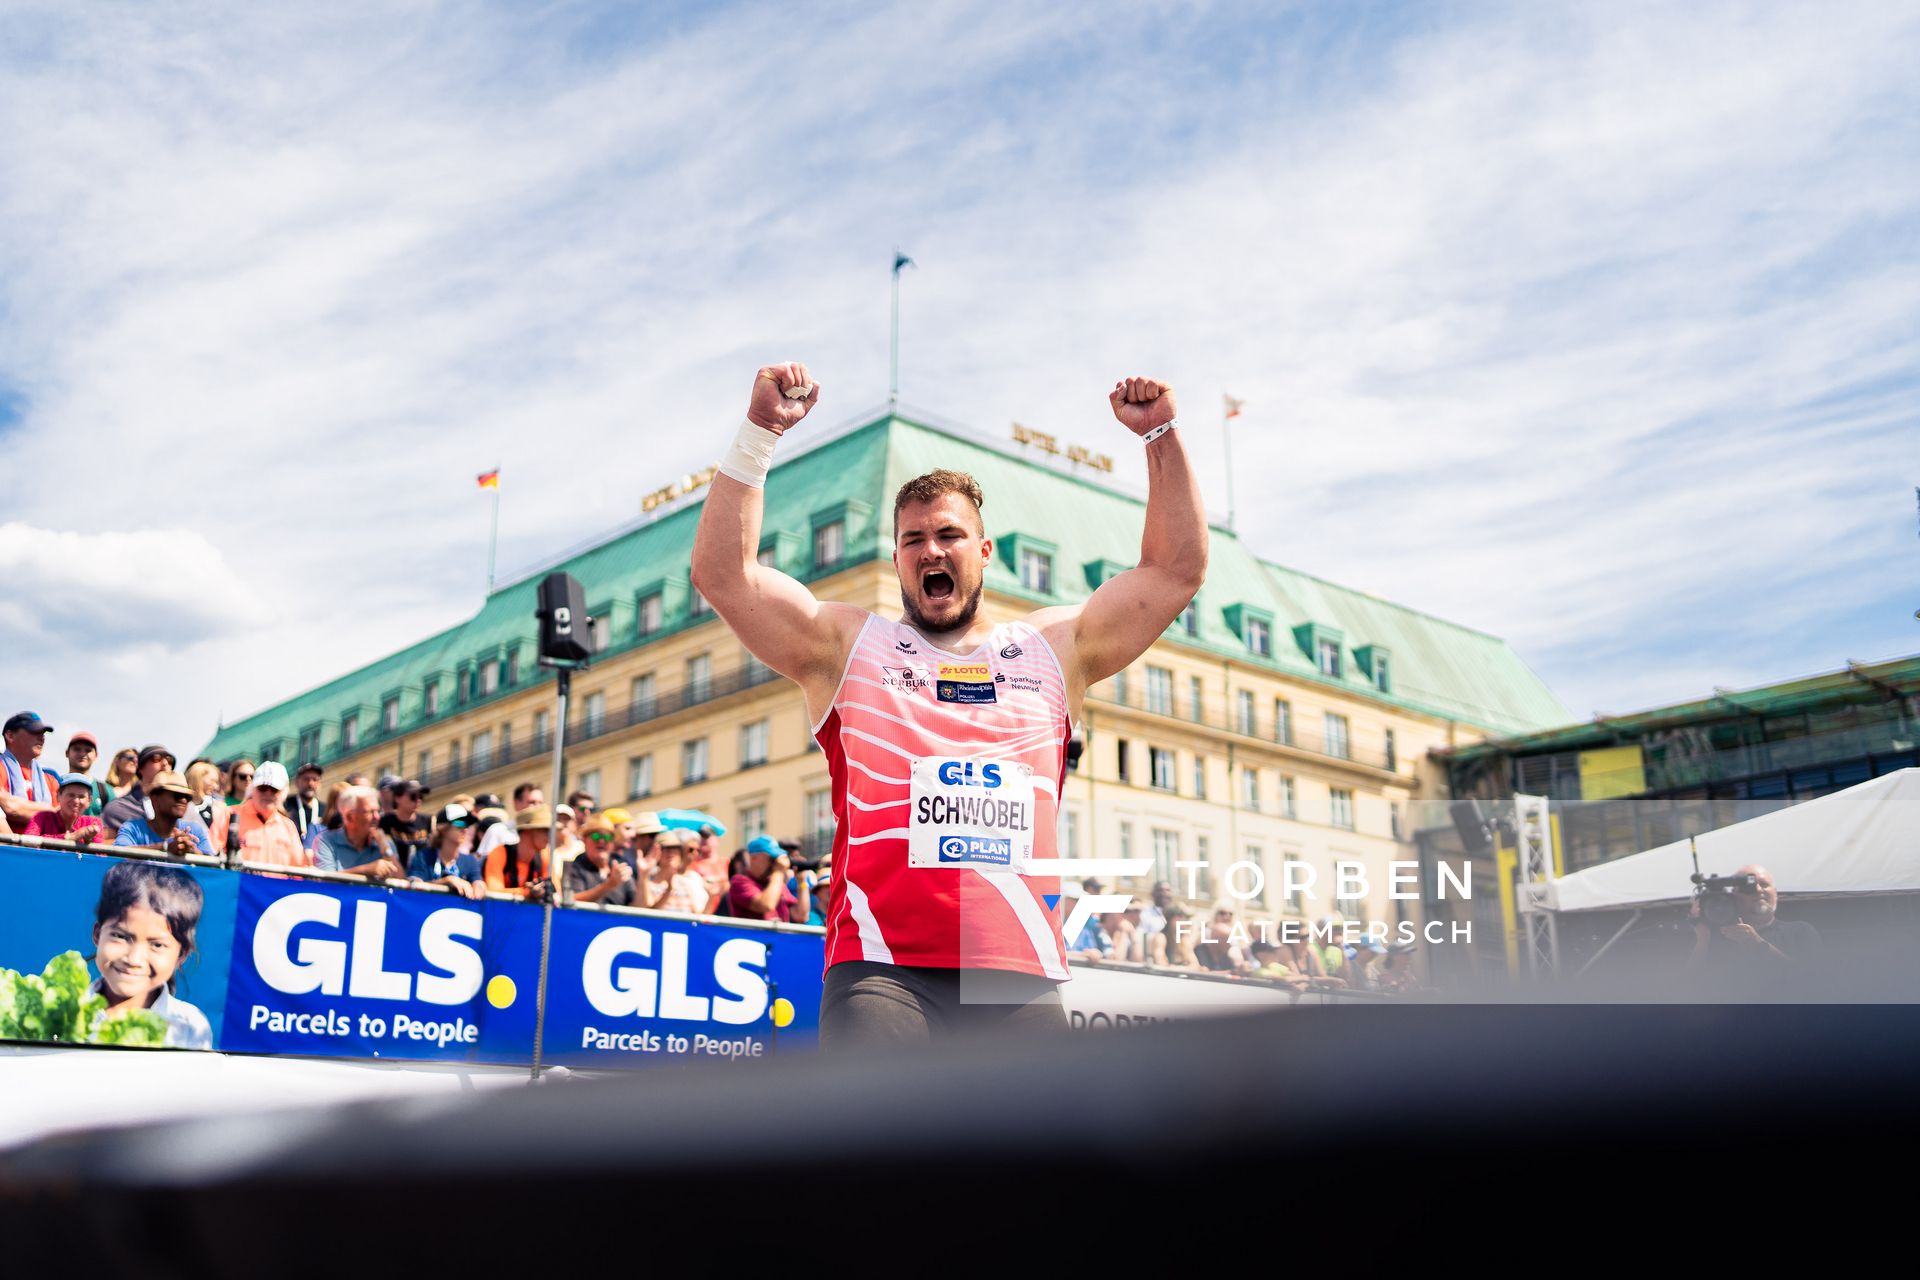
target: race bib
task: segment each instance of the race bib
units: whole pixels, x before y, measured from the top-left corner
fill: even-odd
[[[925,757],[914,759],[910,775],[909,867],[921,868],[966,868],[1023,872],[1033,856],[1035,815],[1032,769],[1024,763],[975,758]]]

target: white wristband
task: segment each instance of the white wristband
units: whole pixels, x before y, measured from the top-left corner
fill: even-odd
[[[1152,429],[1140,437],[1143,445],[1148,445],[1175,428],[1178,424],[1177,418]]]
[[[764,488],[779,436],[774,432],[759,426],[748,419],[743,421],[732,447],[719,463],[720,472],[744,484],[757,488]]]

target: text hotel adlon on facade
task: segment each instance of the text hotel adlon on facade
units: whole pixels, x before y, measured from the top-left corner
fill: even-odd
[[[1409,804],[1445,797],[1428,749],[1566,722],[1568,713],[1501,640],[1262,560],[1234,535],[1215,527],[1207,582],[1185,616],[1127,672],[1090,690],[1083,715],[1086,752],[1062,792],[1063,857],[1146,857],[1184,895],[1188,876],[1173,864],[1200,859],[1215,869],[1200,898],[1221,896],[1220,873],[1241,860],[1266,868],[1266,890],[1242,914],[1392,920],[1417,914],[1417,903],[1388,901],[1388,861],[1412,859]],[[695,477],[652,494],[655,517],[557,565],[583,582],[600,641],[600,657],[574,680],[566,785],[595,793],[603,807],[706,809],[730,824],[729,849],[762,832],[827,844],[832,826],[825,758],[813,747],[799,689],[755,663],[687,583],[698,502]],[[995,619],[1077,599],[1137,559],[1143,501],[956,429],[885,415],[786,454],[770,476],[761,557],[823,596],[896,617],[900,598],[890,559],[892,494],[908,478],[940,466],[972,471],[986,495],[982,518],[996,546],[981,605]],[[535,576],[498,589],[468,622],[220,730],[204,755],[324,762],[329,780],[353,771],[417,776],[441,794],[507,792],[520,780],[548,782],[554,694],[534,650]],[[1288,859],[1311,866],[1320,898],[1282,901],[1280,872]],[[1371,898],[1336,902],[1334,864],[1364,862]]]

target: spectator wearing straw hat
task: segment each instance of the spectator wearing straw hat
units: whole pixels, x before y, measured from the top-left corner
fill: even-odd
[[[491,848],[481,863],[487,889],[541,901],[549,900],[553,888],[548,853],[549,832],[552,816],[544,802],[519,810],[512,822],[502,822],[489,829],[483,845],[492,840]]]
[[[86,809],[93,795],[90,778],[83,774],[68,774],[60,780],[55,808],[35,813],[27,824],[24,834],[43,838],[71,840],[82,843],[89,843],[105,835],[98,816],[87,815]]]
[[[179,773],[169,769],[154,774],[143,786],[146,799],[152,802],[153,817],[135,816],[123,823],[115,834],[114,844],[118,847],[161,848],[176,857],[198,852],[212,857],[217,852],[208,829],[190,811],[193,797],[189,785]]]
[[[588,821],[584,830],[583,853],[566,864],[564,872],[565,901],[616,906],[635,906],[637,883],[633,871],[624,859],[614,856],[614,847],[618,838],[612,823],[603,816],[595,816]]]

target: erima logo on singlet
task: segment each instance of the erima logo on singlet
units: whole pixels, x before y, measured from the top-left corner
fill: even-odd
[[[895,648],[904,653],[913,654],[917,652],[911,641],[905,640],[901,640],[896,642]]]

